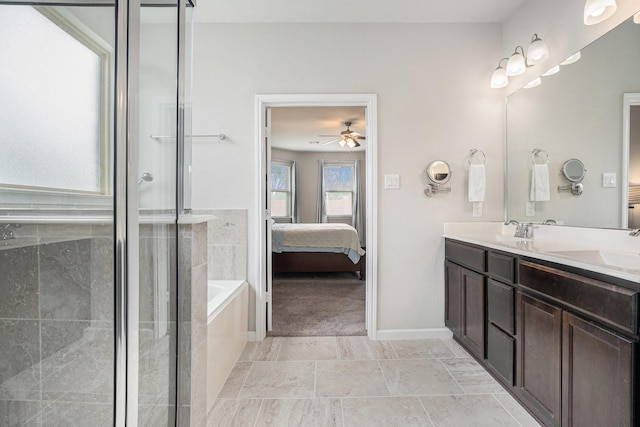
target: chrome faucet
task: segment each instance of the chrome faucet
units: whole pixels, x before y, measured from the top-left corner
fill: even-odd
[[[636,237],[640,236],[640,229],[635,229],[637,230],[633,230],[628,234],[631,236]]]
[[[558,224],[556,220],[551,219],[547,219],[541,224],[546,225],[556,225]]]
[[[520,226],[520,223],[518,221],[514,220],[508,220],[504,222],[504,225],[509,225],[514,224],[518,226]]]
[[[11,225],[12,224],[7,224],[2,228],[2,232],[0,235],[0,240],[8,240],[15,239],[14,231],[10,229]]]

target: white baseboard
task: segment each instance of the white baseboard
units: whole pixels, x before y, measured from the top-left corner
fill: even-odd
[[[452,338],[452,332],[446,328],[433,328],[429,329],[408,329],[386,330],[378,330],[376,336],[376,340],[390,340],[413,339],[447,339]]]

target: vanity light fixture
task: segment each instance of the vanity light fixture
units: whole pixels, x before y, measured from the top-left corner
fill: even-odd
[[[498,66],[491,75],[491,88],[502,88],[508,85],[508,77],[517,76],[525,73],[526,69],[547,60],[549,56],[549,50],[547,45],[535,32],[532,36],[531,41],[526,53],[524,49],[521,45],[516,46],[512,55],[508,58],[503,58],[499,61]],[[502,66],[504,60],[507,60],[506,68]]]
[[[508,85],[508,78],[505,70],[501,65],[504,60],[508,60],[508,58],[502,58],[499,62],[498,66],[492,74],[491,79],[491,88],[502,88]]]
[[[584,9],[584,25],[594,25],[604,21],[613,15],[617,8],[616,0],[587,0]]]
[[[549,55],[549,50],[547,44],[534,33],[532,37],[531,43],[528,48],[527,52],[527,56],[529,61],[532,65],[542,62],[548,59]]]
[[[640,24],[640,12],[639,12],[635,14],[634,14],[633,18],[633,22],[636,24]]]
[[[549,76],[550,76],[559,72],[560,70],[560,65],[556,65],[541,75],[546,77]]]
[[[515,76],[520,75],[524,73],[528,65],[526,59],[523,47],[518,45],[509,59],[507,63],[506,70],[506,76]],[[518,50],[519,47],[520,53]]]
[[[578,52],[568,57],[567,59],[560,63],[560,65],[564,66],[565,65],[569,65],[574,63],[578,61],[581,57],[581,53],[579,50]]]
[[[525,89],[533,88],[539,86],[541,83],[541,77],[537,77],[537,78],[533,80],[524,86]]]

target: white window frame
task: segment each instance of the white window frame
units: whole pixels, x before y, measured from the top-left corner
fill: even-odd
[[[113,48],[105,41],[77,18],[63,9],[55,9],[49,6],[33,6],[34,9],[97,55],[100,59],[99,115],[100,119],[99,127],[98,148],[100,155],[100,191],[89,191],[41,186],[33,186],[10,184],[0,182],[0,195],[9,205],[21,205],[25,203],[31,205],[51,205],[62,206],[66,205],[98,207],[111,204],[112,184],[112,154],[110,149],[111,133],[111,126],[113,121],[111,88],[113,84],[112,67]]]
[[[350,223],[353,221],[354,209],[353,210],[355,197],[357,197],[356,190],[356,176],[355,178],[356,171],[355,160],[344,160],[339,161],[325,161],[323,164],[323,181],[326,175],[325,171],[327,167],[347,166],[352,168],[351,197],[351,215],[330,215],[327,210],[327,194],[333,192],[341,193],[350,192],[347,190],[334,191],[324,190],[324,182],[320,183],[323,189],[323,200],[326,218],[327,218],[327,222],[346,222]]]
[[[295,161],[291,160],[286,160],[272,159],[271,164],[274,165],[284,166],[288,168],[289,176],[289,187],[288,191],[270,189],[271,197],[273,196],[273,192],[287,193],[289,210],[288,215],[282,216],[275,216],[271,211],[271,216],[276,222],[289,223],[293,223],[295,215],[295,208],[294,204],[295,200],[295,193],[296,189],[295,180],[296,180]],[[273,205],[273,198],[272,199],[272,207]]]

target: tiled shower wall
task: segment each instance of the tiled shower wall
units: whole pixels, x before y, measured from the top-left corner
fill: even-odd
[[[0,414],[0,426],[29,425],[112,425],[114,319],[113,233],[111,225],[80,224],[10,224],[16,239],[0,241],[0,342]],[[140,294],[139,425],[166,425],[174,412],[175,393],[171,386],[175,377],[175,351],[176,306],[167,300],[175,291],[175,263],[166,261],[175,249],[174,225],[155,224],[140,226]],[[161,317],[156,311],[161,297],[166,299],[166,311]]]
[[[90,420],[108,424],[112,417],[112,391],[109,387],[113,380],[113,292],[111,227],[80,225],[26,224],[20,226],[12,225],[16,238],[0,246],[0,288],[4,296],[0,299],[0,382],[0,425],[21,425],[28,421],[35,425],[41,425],[42,421],[52,422],[72,419],[77,423]]]
[[[209,280],[247,280],[247,242],[248,238],[247,225],[247,209],[228,209],[221,210],[198,211],[198,214],[214,215],[215,219],[208,221],[208,259],[209,269],[208,276]]]

